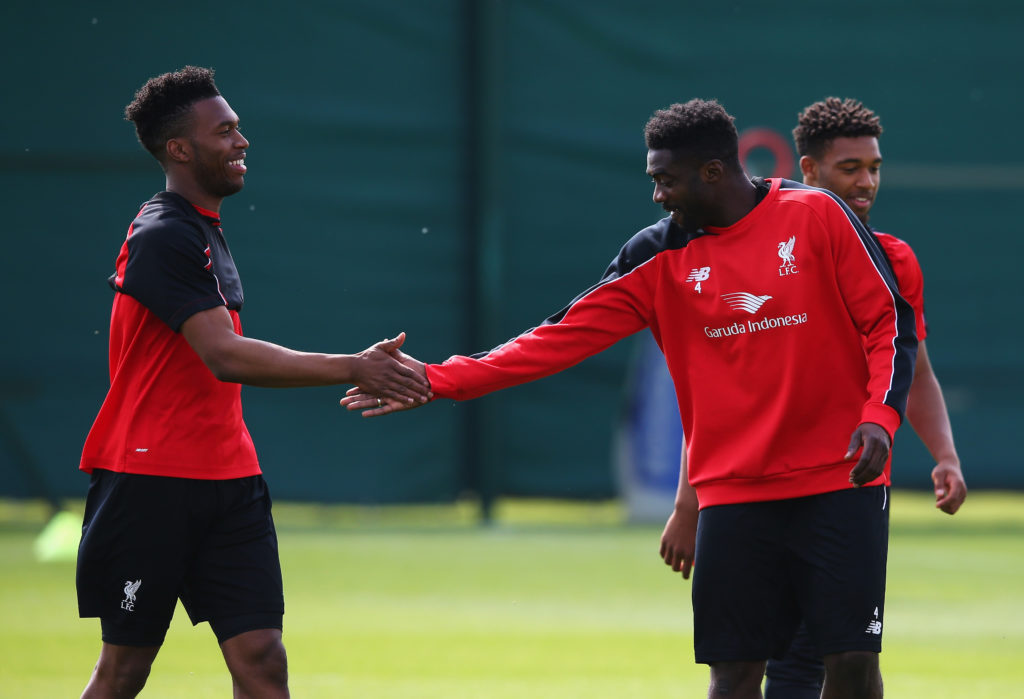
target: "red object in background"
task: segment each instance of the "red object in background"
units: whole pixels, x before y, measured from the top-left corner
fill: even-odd
[[[738,154],[742,166],[747,169],[746,160],[751,151],[758,148],[764,148],[770,151],[774,159],[774,168],[770,177],[792,178],[795,174],[795,159],[790,142],[778,132],[772,129],[763,127],[755,127],[744,131],[739,137]]]

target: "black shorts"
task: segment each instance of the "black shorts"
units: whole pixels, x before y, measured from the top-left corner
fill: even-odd
[[[855,650],[881,652],[889,518],[888,487],[878,486],[839,491],[795,499],[708,507],[699,514],[692,595],[696,662],[708,664],[723,661],[753,661],[782,656],[802,618],[805,622],[812,649],[817,656]]]
[[[284,603],[277,539],[271,512],[271,500],[263,476],[226,480],[201,480],[118,473],[98,469],[93,472],[88,493],[76,578],[80,617],[100,617],[105,643],[133,646],[161,646],[179,598],[194,625],[208,620],[220,642],[246,631],[282,627]]]

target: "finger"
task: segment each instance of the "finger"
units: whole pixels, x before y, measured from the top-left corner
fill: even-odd
[[[357,387],[354,387],[347,390],[345,397],[341,399],[343,404],[347,404],[356,401],[370,399],[376,399],[375,395],[368,393]]]
[[[661,548],[661,556],[665,564],[670,567],[675,571],[679,571],[678,564],[679,566],[678,559],[671,545],[666,542],[663,542]]]
[[[412,389],[429,389],[430,385],[428,379],[416,370],[399,362],[396,358],[392,357],[394,365],[391,367],[399,377],[396,381],[396,385]]]
[[[406,336],[404,332],[400,332],[396,337],[390,339],[386,338],[380,342],[376,343],[376,347],[390,353],[390,352],[398,349],[404,342]]]
[[[851,471],[849,480],[855,487],[859,487],[870,480],[869,473],[869,467],[870,463],[868,450],[866,446],[855,466]]]
[[[385,399],[381,403],[374,399],[374,404],[361,412],[362,417],[373,417],[385,415],[395,412],[398,412],[406,409],[404,404]]]
[[[948,514],[952,514],[956,511],[950,495],[944,495],[940,496],[937,492],[936,502],[935,504],[938,509]]]
[[[403,387],[400,389],[388,389],[383,392],[382,397],[392,400],[404,405],[424,404],[428,399],[421,391]]]
[[[845,454],[844,459],[851,459],[856,453],[863,443],[863,438],[859,428],[853,432],[846,454]]]
[[[433,395],[430,389],[430,385],[429,381],[414,370],[410,369],[411,374],[411,378],[401,380],[398,385],[398,390],[404,395],[412,396],[416,398],[418,402],[425,402],[430,399]]]
[[[693,556],[685,556],[682,569],[682,577],[685,579],[689,579],[693,565]]]
[[[339,402],[341,406],[346,408],[350,411],[381,407],[376,398],[368,396],[362,396],[358,397],[347,397],[342,399]]]
[[[383,377],[377,382],[367,382],[366,386],[357,385],[362,392],[375,397],[390,398],[403,403],[423,403],[427,401],[429,390],[429,384],[419,378],[414,372],[408,377],[398,376],[397,369],[395,374]]]
[[[948,494],[943,498],[937,499],[936,506],[944,512],[951,515],[956,513],[966,498],[966,486],[961,480],[954,478],[950,478],[948,482]]]
[[[392,364],[389,364],[387,369],[393,372],[399,378],[395,379],[398,384],[412,386],[416,385],[423,386],[428,386],[427,379],[414,369],[403,364],[394,357],[389,357],[388,360]]]

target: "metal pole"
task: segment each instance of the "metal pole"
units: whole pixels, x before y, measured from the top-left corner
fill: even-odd
[[[498,317],[501,281],[501,245],[503,222],[499,176],[501,117],[499,101],[501,80],[501,37],[499,24],[503,0],[463,0],[463,27],[464,51],[463,64],[465,133],[463,194],[465,271],[464,288],[465,292],[464,341],[468,351],[482,350],[495,343],[496,331],[494,319]],[[480,499],[481,521],[488,524],[492,519],[496,488],[495,478],[487,457],[488,434],[492,428],[487,419],[486,403],[470,402],[464,406],[462,426],[461,475],[466,486],[476,492]]]

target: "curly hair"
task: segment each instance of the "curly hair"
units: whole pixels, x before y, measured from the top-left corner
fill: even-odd
[[[797,127],[792,131],[798,154],[802,156],[806,155],[818,160],[822,158],[829,143],[836,138],[845,137],[878,137],[882,132],[879,117],[859,101],[849,98],[828,97],[824,100],[811,104],[799,114]]]
[[[163,162],[165,145],[168,140],[185,135],[190,124],[190,113],[192,105],[199,101],[221,95],[214,82],[214,70],[189,65],[178,71],[166,73],[149,79],[135,94],[133,101],[125,107],[125,119],[134,123],[138,140],[158,161]]]
[[[716,100],[692,99],[685,103],[676,103],[665,109],[655,111],[645,126],[644,132],[647,148],[654,150],[666,149],[684,151],[686,155],[699,162],[717,159],[739,168],[738,147],[738,135],[733,119]]]

